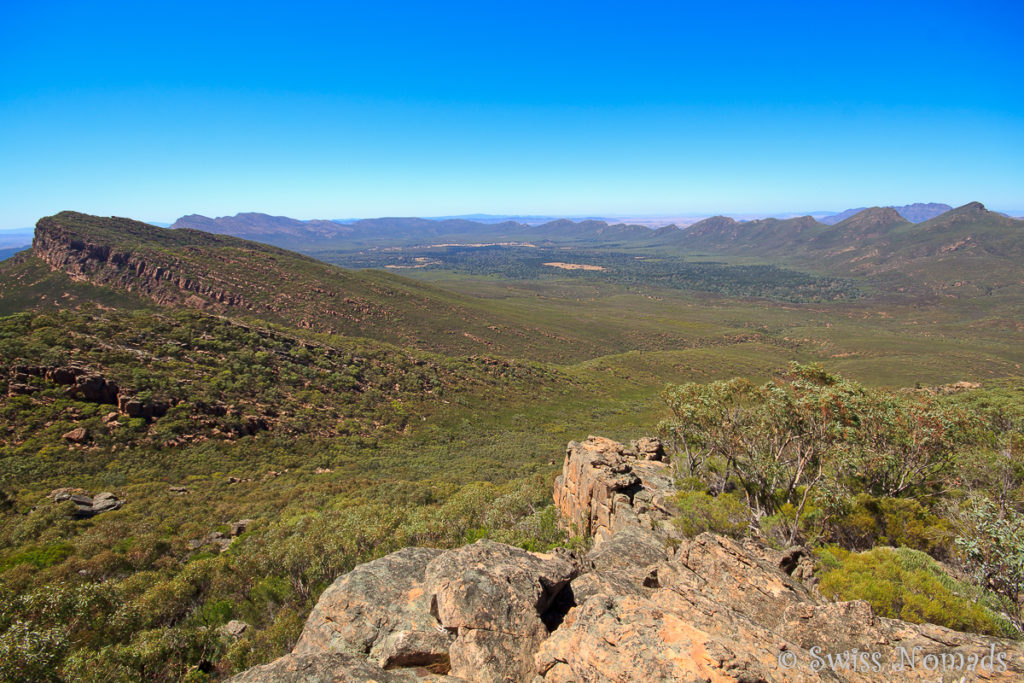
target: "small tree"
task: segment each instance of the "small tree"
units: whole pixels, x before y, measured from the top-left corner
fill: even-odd
[[[1024,515],[1012,509],[1001,509],[989,499],[982,499],[969,508],[964,516],[965,534],[956,538],[956,545],[961,550],[968,568],[980,586],[998,597],[1008,617],[1019,631],[1024,632],[1024,541]]]

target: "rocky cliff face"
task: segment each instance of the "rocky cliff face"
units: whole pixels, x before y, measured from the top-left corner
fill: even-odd
[[[119,251],[106,244],[97,244],[80,239],[70,230],[52,219],[42,219],[37,227],[32,246],[33,253],[52,268],[63,272],[76,281],[85,281],[99,285],[112,285],[144,296],[162,304],[184,304],[194,308],[205,308],[209,306],[239,307],[250,310],[255,307],[242,296],[217,283],[215,277],[203,277],[187,272],[188,267],[170,255],[156,263],[153,258],[129,251]]]
[[[670,522],[672,482],[655,441],[641,440],[627,446],[593,436],[583,443],[570,442],[562,475],[556,482],[555,499],[566,525],[593,538],[593,549],[585,555],[568,551],[537,554],[485,540],[453,550],[408,548],[360,566],[337,580],[319,599],[292,654],[233,678],[239,683],[274,681],[520,681],[542,683],[596,681],[760,681],[1021,680],[1024,676],[1024,649],[1017,643],[876,617],[865,602],[827,603],[799,579],[809,577],[808,561],[799,547],[782,552],[709,534],[692,539],[675,538]]]

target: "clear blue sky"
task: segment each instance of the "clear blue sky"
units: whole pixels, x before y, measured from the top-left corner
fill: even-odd
[[[958,204],[977,199],[996,209],[1024,209],[1024,2],[701,2],[408,2],[314,3],[292,2],[7,2],[0,13],[0,228],[22,227],[61,209],[169,221],[187,212],[218,215],[257,210],[302,218],[456,214],[473,212],[545,214],[775,212],[928,201]]]

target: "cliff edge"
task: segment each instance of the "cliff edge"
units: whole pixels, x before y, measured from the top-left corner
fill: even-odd
[[[232,678],[237,683],[367,681],[456,681],[554,683],[593,681],[709,681],[713,682],[959,680],[1011,681],[1024,679],[1024,648],[1017,642],[877,617],[866,602],[826,602],[800,579],[810,577],[810,562],[801,548],[779,551],[710,534],[688,539],[677,537],[671,524],[672,477],[656,439],[640,439],[627,446],[600,437],[569,443],[562,475],[556,480],[554,498],[565,526],[594,540],[587,554],[561,549],[543,555],[486,540],[451,550],[408,548],[359,566],[335,581],[321,596],[291,654]]]

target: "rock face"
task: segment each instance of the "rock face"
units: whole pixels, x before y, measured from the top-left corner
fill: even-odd
[[[360,566],[336,580],[321,596],[291,654],[235,677],[238,682],[419,681],[426,680],[549,683],[596,681],[697,681],[732,682],[943,680],[1015,681],[1024,678],[1024,650],[1019,643],[877,617],[866,602],[828,603],[798,578],[809,575],[805,550],[797,548],[779,551],[706,533],[693,539],[676,538],[670,523],[672,480],[656,440],[639,440],[628,447],[594,436],[584,442],[569,444],[563,474],[556,482],[555,499],[566,527],[591,536],[594,545],[586,556],[564,550],[541,555],[486,540],[451,550],[408,548]]]
[[[662,524],[670,516],[665,502],[666,496],[673,490],[671,473],[666,463],[648,456],[663,453],[660,444],[652,439],[635,440],[629,449],[609,439],[591,436],[583,443],[569,442],[562,474],[555,482],[554,501],[563,522],[577,534],[593,538],[597,546],[621,529]],[[638,446],[643,454],[644,459],[638,459]]]
[[[63,272],[75,280],[122,287],[162,303],[182,303],[199,309],[214,305],[252,309],[252,305],[237,293],[229,291],[210,282],[211,278],[202,278],[188,272],[188,267],[181,264],[179,259],[172,257],[154,263],[142,254],[80,239],[72,228],[65,224],[66,219],[74,224],[75,214],[43,218],[38,222],[33,241],[33,253],[52,268]],[[136,222],[125,219],[111,218],[106,223],[119,227],[130,235]]]

